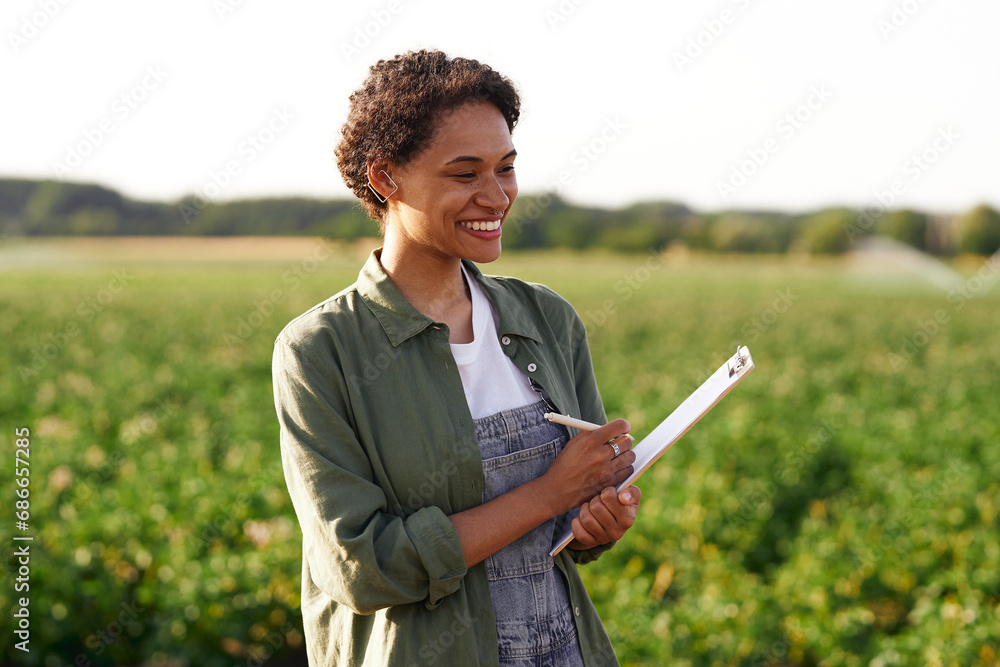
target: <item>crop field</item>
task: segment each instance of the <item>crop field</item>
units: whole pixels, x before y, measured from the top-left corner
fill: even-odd
[[[571,254],[550,252],[506,256],[483,270],[546,283],[571,301],[586,321],[598,380],[609,418],[626,417],[641,438],[743,344],[750,348],[757,368],[640,480],[643,497],[638,523],[613,550],[581,570],[623,665],[818,666],[997,665],[1000,648],[1000,296],[998,259],[964,258],[950,263],[951,284],[881,261],[724,256]],[[3,665],[151,665],[204,667],[305,665],[299,602],[301,537],[281,471],[270,377],[272,340],[288,320],[354,281],[367,253],[364,247],[334,246],[315,239],[161,239],[8,241],[0,242],[0,411],[6,460],[0,480],[3,505],[0,661]],[[17,528],[15,465],[30,469],[27,528]],[[15,649],[21,597],[30,597],[30,653]],[[15,463],[16,429],[29,429],[30,464]],[[29,591],[17,590],[21,546],[30,544]]]

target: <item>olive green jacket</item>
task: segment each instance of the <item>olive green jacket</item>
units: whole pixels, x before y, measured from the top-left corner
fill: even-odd
[[[273,361],[273,382],[285,479],[303,532],[302,613],[310,666],[498,665],[494,614],[484,564],[466,567],[461,543],[448,515],[482,504],[483,470],[474,425],[450,346],[448,327],[423,316],[403,296],[379,264],[377,249],[366,262],[356,283],[291,321],[276,339]],[[544,389],[559,412],[599,423],[606,422],[582,322],[570,304],[548,288],[509,278],[485,277],[470,261],[465,263],[497,308],[502,348],[517,366]],[[563,550],[554,560],[566,579],[587,666],[618,665],[608,638],[574,565],[592,560],[611,545],[584,551]]]

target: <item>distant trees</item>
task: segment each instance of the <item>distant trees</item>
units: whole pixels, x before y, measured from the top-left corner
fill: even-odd
[[[984,204],[958,218],[935,217],[913,210],[874,211],[831,208],[805,214],[762,211],[729,211],[699,214],[676,202],[642,202],[617,210],[571,205],[552,193],[521,196],[505,223],[503,243],[506,249],[559,247],[579,250],[594,247],[621,252],[645,252],[678,243],[697,250],[740,253],[781,253],[799,249],[818,254],[838,254],[852,250],[861,238],[872,233],[888,236],[918,249],[938,254],[961,252],[990,254],[1000,249],[1000,213]],[[378,227],[354,201],[294,197],[215,202],[188,196],[176,202],[136,201],[100,185],[20,179],[0,179],[0,233],[19,235],[309,235],[349,241],[378,235]]]
[[[851,246],[851,239],[850,230],[856,227],[858,223],[858,216],[854,213],[847,209],[830,209],[815,214],[808,217],[802,222],[800,234],[810,252],[817,254],[838,254],[846,252]]]
[[[920,250],[925,250],[927,246],[928,220],[926,215],[909,210],[888,211],[879,221],[877,228],[880,234],[902,242]]]
[[[350,201],[303,198],[279,198],[215,203],[189,197],[173,203],[135,201],[102,186],[54,181],[35,181],[16,179],[0,179],[0,231],[9,234],[44,235],[316,235],[349,240],[377,234],[377,225],[366,217],[359,207]]]
[[[960,247],[963,252],[987,255],[997,252],[1000,247],[1000,213],[984,204],[978,206],[961,219],[959,227],[961,236]]]
[[[782,253],[787,251],[792,240],[792,220],[788,215],[759,213],[733,212],[722,214],[710,224],[706,230],[707,246],[711,249],[723,252],[758,253]]]

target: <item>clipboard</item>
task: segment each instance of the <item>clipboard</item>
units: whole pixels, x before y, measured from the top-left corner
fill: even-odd
[[[632,447],[636,455],[633,473],[617,487],[618,492],[625,489],[637,479],[735,386],[755,368],[748,347],[737,347],[736,353],[713,374],[648,435]],[[572,529],[568,527],[557,540],[549,555],[554,557],[573,540]]]

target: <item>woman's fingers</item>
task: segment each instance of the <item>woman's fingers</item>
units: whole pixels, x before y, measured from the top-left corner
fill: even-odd
[[[607,467],[599,482],[600,488],[621,483],[630,476],[633,470],[632,465],[635,460],[635,454],[631,450],[633,439],[627,432],[630,428],[630,424],[625,419],[616,419],[591,433],[604,439],[600,441],[601,457]],[[599,489],[595,488],[593,493],[597,493]],[[615,448],[609,443],[615,443]]]
[[[619,493],[614,487],[605,488],[600,494],[581,506],[579,515],[571,524],[575,538],[583,545],[594,546],[620,539],[635,521],[642,492],[636,486],[630,486]]]
[[[618,494],[619,502],[623,505],[627,506],[634,505],[637,509],[641,498],[641,491],[638,486],[631,485]]]
[[[632,473],[635,454],[630,450],[634,440],[627,433],[630,428],[628,420],[616,419],[592,431],[583,431],[576,435],[556,458],[549,470],[549,479],[569,493],[573,499],[572,506],[578,506],[598,494],[604,487],[620,484]],[[609,442],[615,442],[615,447],[610,446]]]
[[[608,440],[604,443],[607,447],[605,454],[611,458],[618,458],[630,451],[633,443],[633,439],[629,434],[623,434]]]
[[[620,454],[631,450],[634,443],[634,437],[627,433],[618,436],[613,439],[618,446]]]
[[[586,432],[582,432],[576,436],[588,439],[592,445],[604,444],[611,440],[616,440],[625,434],[630,430],[630,425],[628,421],[623,419],[615,419],[593,431]]]
[[[571,527],[575,539],[583,548],[589,548],[600,544],[597,538],[584,528],[580,515],[572,520]],[[581,510],[581,516],[583,515],[586,504]]]
[[[584,523],[584,527],[592,534],[600,532],[604,538],[612,535],[617,527],[618,519],[609,507],[609,503],[617,503],[614,487],[607,487],[600,495],[596,496],[586,505],[589,509],[588,516],[591,525]]]

